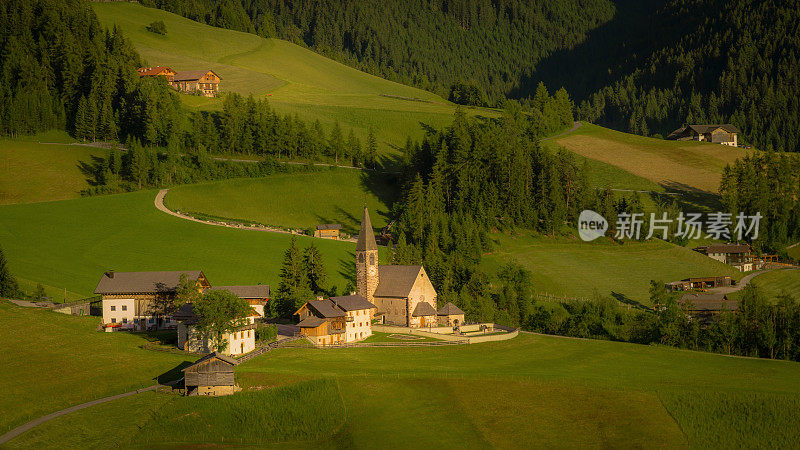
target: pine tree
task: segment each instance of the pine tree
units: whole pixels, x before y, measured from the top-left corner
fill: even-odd
[[[312,243],[304,252],[304,269],[308,276],[310,290],[311,289],[316,295],[325,292],[324,286],[326,281],[326,274],[322,259],[321,251]]]
[[[344,153],[344,144],[342,136],[341,128],[338,121],[336,122],[331,132],[330,137],[328,143],[329,155],[333,156],[336,164],[338,164],[338,157]]]
[[[291,318],[295,311],[298,309],[306,302],[313,299],[314,295],[311,289],[302,254],[297,245],[296,238],[293,235],[289,247],[284,254],[284,259],[281,271],[280,280],[275,301],[273,305],[273,314],[286,318]]]
[[[365,156],[365,165],[371,168],[375,168],[377,160],[378,147],[376,138],[372,128],[370,128],[368,138]]]
[[[0,297],[14,297],[18,295],[19,289],[16,279],[11,273],[1,247],[0,250]]]

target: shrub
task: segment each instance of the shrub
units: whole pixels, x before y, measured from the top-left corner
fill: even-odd
[[[167,34],[167,30],[165,25],[163,21],[155,21],[153,22],[152,22],[146,27],[148,31],[158,34],[162,35],[166,35]]]

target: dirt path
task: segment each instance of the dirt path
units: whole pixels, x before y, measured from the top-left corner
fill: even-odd
[[[148,387],[91,401],[77,405],[40,417],[15,428],[8,432],[0,436],[0,444],[4,444],[12,439],[37,426],[48,421],[67,414],[96,405],[145,392],[152,391],[161,386],[159,383]]]
[[[164,199],[169,189],[160,189],[154,200],[155,207],[161,211],[168,214],[182,219],[205,224],[237,229],[287,234],[301,234],[296,232],[268,226],[258,225],[246,225],[242,224],[200,219],[178,212],[171,210],[165,206]],[[352,238],[348,239],[339,239],[339,241],[350,242],[357,242]]]
[[[564,135],[572,132],[576,130],[582,126],[582,122],[578,121],[575,121],[570,129],[555,135],[544,138],[540,140],[540,142],[560,137]]]

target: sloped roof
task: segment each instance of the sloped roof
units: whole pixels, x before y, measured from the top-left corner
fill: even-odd
[[[301,328],[315,328],[326,322],[326,320],[322,318],[312,316],[308,316],[300,322],[297,326]]]
[[[342,224],[320,224],[315,228],[318,230],[338,230],[342,228]]]
[[[732,133],[739,133],[740,131],[738,128],[731,124],[692,124],[687,126],[687,128],[690,128],[700,134],[708,133],[720,128],[727,132]]]
[[[377,246],[374,235],[374,231],[372,227],[370,217],[366,205],[364,208],[362,220],[356,248],[356,251],[377,250]]]
[[[313,300],[307,302],[308,307],[319,317],[329,318],[338,317],[342,317],[346,315],[345,312],[330,300]]]
[[[456,315],[464,315],[465,313],[451,302],[447,302],[438,312],[437,315],[443,316]]]
[[[196,70],[192,71],[183,71],[175,73],[172,81],[191,81],[198,80],[210,72],[214,73],[217,77],[221,79],[217,74],[210,70]]]
[[[162,72],[167,71],[172,72],[172,69],[166,66],[156,66],[154,67],[144,67],[137,69],[137,71],[141,77],[148,76],[156,76],[162,74]]]
[[[103,274],[94,292],[96,294],[124,294],[143,293],[174,292],[180,282],[180,278],[182,274],[186,274],[190,280],[196,280],[202,275],[202,271],[164,271],[142,272],[107,272]]]
[[[379,267],[379,282],[373,295],[376,297],[388,297],[403,298],[408,296],[422,268],[420,265],[384,265]]]
[[[340,308],[345,311],[351,311],[378,308],[361,295],[347,295],[349,296],[332,297],[329,299],[333,302]]]
[[[215,358],[230,365],[234,366],[239,364],[239,361],[234,358],[230,357],[218,352],[214,352],[206,355],[202,357],[190,365],[182,369],[184,372],[196,366],[209,360]]]
[[[411,316],[415,317],[428,316],[437,315],[436,310],[427,302],[419,302]]]
[[[240,298],[247,299],[265,299],[270,297],[270,285],[234,285],[232,286],[215,286],[208,289],[211,290],[224,290],[232,293]]]
[[[706,253],[746,253],[751,251],[750,246],[747,244],[710,244],[706,249]]]

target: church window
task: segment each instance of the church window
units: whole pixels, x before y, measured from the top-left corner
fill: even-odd
[[[358,258],[360,263],[363,263],[364,261],[364,254],[362,253],[361,255],[360,253]]]
[[[370,254],[370,260],[369,264],[372,265],[376,264],[375,263],[375,254]]]

